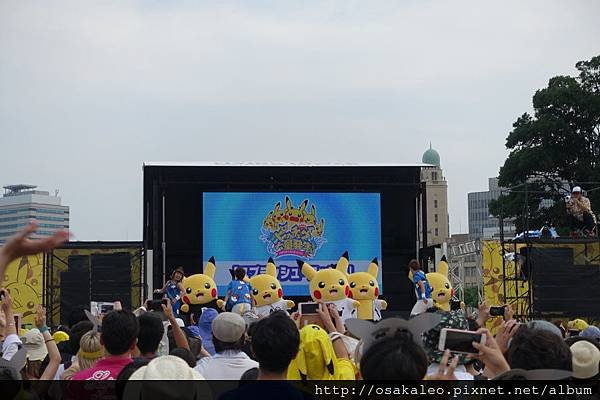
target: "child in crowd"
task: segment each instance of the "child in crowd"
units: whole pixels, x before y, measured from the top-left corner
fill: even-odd
[[[421,269],[420,263],[415,258],[408,263],[413,275],[412,278],[414,284],[417,297],[417,300],[411,312],[411,315],[416,315],[421,313],[434,306],[431,297],[432,290],[425,274]]]
[[[166,282],[162,289],[155,289],[154,293],[161,293],[165,294],[170,301],[172,305],[173,312],[177,315],[179,310],[181,298],[181,294],[183,290],[182,281],[184,277],[184,271],[182,267],[177,267],[171,274],[171,279]]]
[[[252,296],[251,298],[252,287],[244,281],[246,274],[245,269],[241,268],[237,268],[234,272],[233,280],[229,283],[225,297],[225,311],[232,312],[242,315],[252,309]]]

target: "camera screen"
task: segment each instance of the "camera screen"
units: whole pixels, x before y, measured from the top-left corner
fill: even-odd
[[[318,307],[318,303],[301,303],[301,314],[317,314]]]
[[[478,353],[478,350],[473,347],[472,342],[481,342],[481,334],[476,334],[475,332],[465,331],[460,332],[454,331],[446,331],[446,337],[445,348],[455,352],[472,353]]]
[[[103,304],[100,306],[100,310],[103,314],[113,310],[114,309],[114,305],[112,304]]]

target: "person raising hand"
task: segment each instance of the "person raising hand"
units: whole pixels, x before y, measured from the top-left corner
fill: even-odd
[[[68,240],[70,236],[69,232],[65,230],[57,231],[50,237],[38,239],[32,239],[28,237],[35,232],[37,228],[37,222],[30,222],[26,227],[6,242],[4,246],[0,247],[0,276],[3,280],[6,268],[12,261],[20,257],[37,254],[41,252],[47,252],[59,246]]]

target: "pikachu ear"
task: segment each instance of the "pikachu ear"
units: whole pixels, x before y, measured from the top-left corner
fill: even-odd
[[[203,273],[213,279],[216,271],[215,259],[211,255],[211,257],[208,261],[204,269]]]
[[[266,265],[266,274],[274,277],[277,278],[277,271],[276,266],[272,258],[269,258],[269,259]]]
[[[437,272],[445,276],[446,277],[448,277],[448,270],[449,268],[446,257],[444,256],[443,255],[440,261],[437,266],[436,271]]]
[[[330,340],[325,340],[321,336],[319,342],[324,360],[329,373],[333,376],[335,372],[334,365],[334,350],[332,344]]]
[[[299,211],[304,211],[308,203],[308,201],[306,198],[302,203],[299,208]]]
[[[369,265],[368,268],[367,272],[374,277],[377,278],[378,272],[378,262],[377,258],[374,258]]]
[[[301,348],[297,354],[296,359],[295,358],[297,368],[300,375],[308,376],[308,365],[305,352],[303,348]]]
[[[315,205],[311,205],[311,215],[315,216],[316,218],[316,209]]]
[[[286,195],[285,201],[286,205],[286,209],[289,210],[293,208],[292,202],[291,201],[289,197],[287,196]]]
[[[309,282],[313,277],[314,277],[317,272],[314,268],[307,263],[297,259],[297,263],[299,267],[300,267],[303,274]]]
[[[349,264],[349,256],[348,251],[345,251],[338,261],[336,265],[335,269],[341,272],[345,275],[347,275],[348,268]]]
[[[275,206],[274,211],[279,211],[281,207],[281,202],[277,202],[277,204]]]
[[[22,284],[26,284],[27,280],[33,277],[33,270],[30,265],[26,256],[24,256],[21,260],[20,264],[17,270],[17,276],[16,278],[18,283]]]

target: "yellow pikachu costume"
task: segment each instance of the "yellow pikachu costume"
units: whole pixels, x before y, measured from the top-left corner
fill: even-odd
[[[203,274],[196,274],[183,278],[182,283],[184,290],[182,294],[182,304],[180,308],[181,312],[185,314],[189,314],[193,315],[196,321],[201,314],[202,307],[211,307],[221,309],[224,307],[224,301],[218,298],[217,286],[213,278],[216,270],[215,260],[212,256],[208,261]]]
[[[443,255],[436,268],[436,272],[431,272],[426,274],[427,281],[428,281],[431,288],[431,296],[435,307],[445,311],[450,311],[450,303],[454,294],[454,290],[448,277],[449,266],[446,257]],[[409,269],[409,279],[412,281],[413,272]]]
[[[266,270],[264,274],[257,274],[250,278],[245,277],[245,281],[249,283],[252,288],[252,296],[255,307],[255,313],[260,317],[264,317],[275,311],[280,310],[288,311],[296,305],[293,301],[283,299],[283,292],[281,284],[277,279],[277,271],[276,266],[272,258],[269,259],[266,266]]]
[[[296,358],[292,360],[288,368],[287,378],[290,380],[354,380],[356,372],[354,365],[349,359],[338,359],[335,354],[331,340],[324,329],[316,325],[307,325],[300,330],[300,346]]]
[[[381,317],[381,310],[387,309],[387,301],[378,299],[379,293],[379,288],[377,279],[378,271],[378,266],[377,257],[369,264],[367,272],[357,272],[350,274],[348,278],[350,287],[349,297],[359,302],[357,318],[364,320],[380,321]]]
[[[355,317],[356,313],[356,308],[360,306],[360,302],[348,298],[350,291],[347,274],[348,264],[349,266],[348,252],[346,251],[340,258],[335,268],[327,268],[317,271],[307,263],[297,259],[297,262],[310,285],[310,295],[314,301],[329,304],[335,304],[341,315],[342,320]]]

